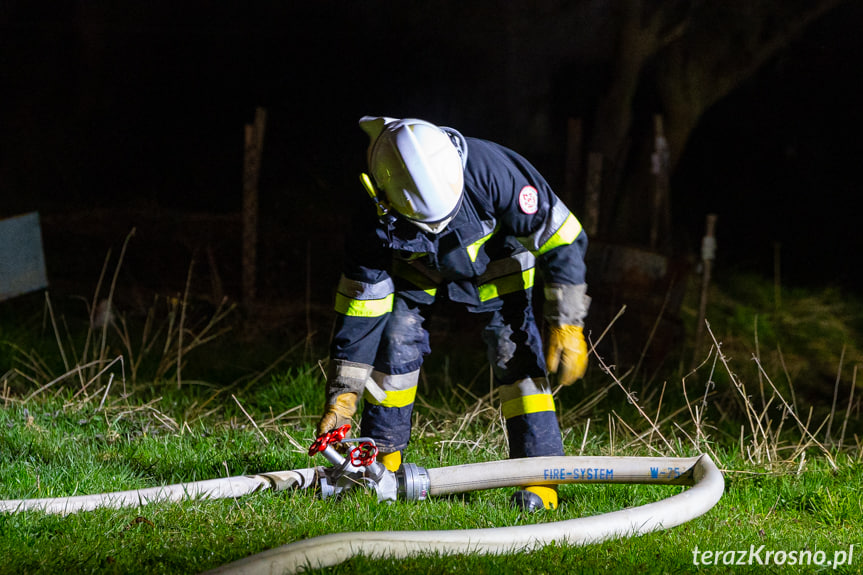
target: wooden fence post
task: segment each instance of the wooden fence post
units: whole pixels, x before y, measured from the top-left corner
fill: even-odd
[[[654,177],[650,234],[650,247],[655,250],[659,247],[660,239],[664,242],[669,241],[670,230],[669,225],[670,219],[668,197],[668,180],[669,146],[664,134],[663,117],[658,114],[654,116],[654,151],[651,157],[651,170]]]
[[[597,234],[599,226],[599,220],[600,200],[602,179],[603,157],[601,153],[590,153],[588,159],[587,180],[585,194],[585,211],[583,219],[583,225],[589,237]]]
[[[243,179],[242,226],[242,302],[246,305],[252,305],[256,297],[258,202],[258,187],[266,119],[266,112],[265,108],[258,107],[255,113],[254,124],[245,124],[245,137]]]
[[[709,284],[711,279],[712,271],[712,264],[715,257],[716,246],[715,233],[715,227],[717,218],[717,214],[708,214],[706,218],[706,228],[705,235],[702,240],[702,261],[703,267],[701,291],[695,338],[693,364],[693,369],[696,364],[703,337]]]

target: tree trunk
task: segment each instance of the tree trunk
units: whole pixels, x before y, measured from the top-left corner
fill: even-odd
[[[606,159],[605,183],[600,234],[610,241],[647,242],[647,223],[644,218],[651,178],[649,171],[650,134],[638,132],[636,128],[653,126],[648,119],[634,116],[635,91],[649,82],[659,99],[661,109],[646,112],[664,114],[669,148],[669,172],[673,173],[695,128],[707,110],[738,87],[804,31],[808,25],[842,1],[824,0],[800,4],[758,0],[744,5],[720,3],[674,2],[660,5],[652,14],[645,14],[642,2],[624,2],[620,9],[620,34],[613,81],[597,110],[591,151],[599,151]],[[652,76],[644,77],[648,66],[654,71]]]

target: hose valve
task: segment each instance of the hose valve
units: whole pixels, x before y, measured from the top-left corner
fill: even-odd
[[[375,489],[379,501],[393,501],[397,499],[398,485],[395,474],[386,469],[384,465],[376,460],[378,450],[372,438],[360,438],[350,439],[346,438],[351,426],[345,425],[320,436],[314,441],[309,450],[310,457],[320,452],[333,466],[329,468],[321,467],[317,469],[318,479],[322,498],[337,496],[358,485]],[[358,445],[350,449],[347,457],[343,457],[332,445],[336,443],[357,443]]]

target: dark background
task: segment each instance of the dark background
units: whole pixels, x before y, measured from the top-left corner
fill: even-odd
[[[566,52],[523,50],[508,35],[513,15],[493,2],[424,4],[397,2],[253,2],[243,6],[225,2],[37,2],[1,0],[0,15],[0,218],[38,209],[43,217],[49,278],[55,286],[94,285],[108,248],[118,248],[133,225],[138,229],[129,247],[126,280],[158,289],[181,289],[192,256],[205,277],[215,269],[230,294],[237,295],[239,279],[239,211],[242,197],[243,128],[259,105],[269,113],[261,178],[260,294],[275,301],[303,297],[311,283],[316,300],[329,303],[347,218],[353,210],[370,208],[355,178],[363,166],[366,137],[355,125],[362,114],[420,117],[511,146],[533,160],[557,189],[563,184],[566,118],[590,116],[603,92],[609,49],[605,2],[585,2],[578,25],[566,39]],[[781,245],[783,280],[793,284],[839,285],[855,291],[861,287],[858,185],[863,92],[860,81],[863,15],[860,2],[844,2],[820,19],[703,116],[671,181],[676,249],[696,256],[706,213],[719,213],[717,275],[734,268],[772,275],[776,243]],[[562,33],[553,28],[535,30],[538,35]]]

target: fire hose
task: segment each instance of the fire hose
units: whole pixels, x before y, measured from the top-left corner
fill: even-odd
[[[114,508],[133,507],[155,502],[183,500],[189,498],[235,498],[266,489],[276,490],[317,488],[322,498],[340,495],[359,486],[374,490],[379,501],[410,500],[505,487],[580,483],[655,484],[690,486],[687,490],[657,502],[588,517],[538,524],[479,529],[451,530],[353,532],[324,535],[278,547],[216,568],[207,574],[295,573],[309,567],[318,568],[336,565],[356,555],[398,558],[421,554],[499,554],[533,550],[549,544],[583,545],[615,538],[635,536],[680,525],[709,511],[720,500],[725,486],[722,474],[707,454],[686,458],[593,456],[556,456],[513,459],[426,469],[409,462],[393,473],[376,460],[377,448],[370,438],[347,439],[348,425],[317,438],[309,450],[310,456],[319,453],[334,465],[241,476],[103,494],[37,499],[0,500],[0,512],[38,511],[65,514],[105,507]],[[338,443],[358,443],[344,457],[333,446]]]

